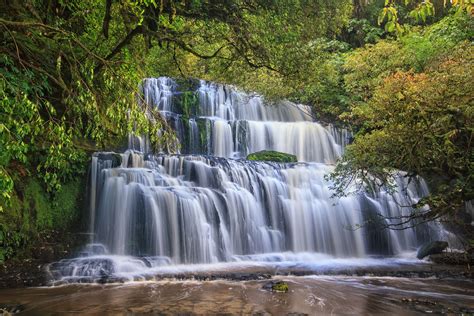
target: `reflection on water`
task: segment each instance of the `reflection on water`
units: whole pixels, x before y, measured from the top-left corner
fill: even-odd
[[[268,313],[273,314],[300,313],[368,314],[393,313],[414,314],[418,312],[437,313],[447,313],[474,312],[474,282],[469,280],[411,279],[404,278],[374,277],[310,276],[298,277],[275,277],[287,282],[290,289],[288,293],[274,293],[261,289],[267,280],[238,282],[228,281],[179,281],[173,280],[154,282],[133,282],[122,285],[113,284],[105,285],[68,285],[59,287],[0,290],[0,304],[23,304],[24,311],[32,314],[59,313],[114,314],[121,313],[156,313],[173,314],[177,313],[206,314],[225,313],[240,314]]]

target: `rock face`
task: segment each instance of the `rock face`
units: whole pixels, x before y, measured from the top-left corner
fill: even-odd
[[[297,162],[297,157],[294,155],[276,151],[267,151],[263,150],[265,151],[261,151],[249,154],[247,157],[247,160],[260,161],[266,161],[277,162],[286,163]]]
[[[425,244],[420,247],[417,253],[417,258],[420,259],[420,260],[429,255],[437,254],[441,253],[448,247],[448,243],[445,241],[432,241],[434,242],[429,242]]]

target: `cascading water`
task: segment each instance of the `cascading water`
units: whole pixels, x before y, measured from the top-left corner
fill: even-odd
[[[195,90],[183,97],[183,92],[178,92],[178,85],[169,78],[151,78],[144,81],[142,88],[145,102],[157,108],[167,119],[170,124],[174,127],[183,146],[182,152],[188,154],[204,154],[229,158],[244,158],[250,153],[262,150],[274,150],[294,154],[298,157],[299,161],[333,163],[341,154],[347,132],[341,132],[331,126],[325,128],[321,125],[312,121],[310,109],[306,106],[285,101],[270,105],[265,103],[262,97],[258,95],[245,93],[228,86],[200,81]],[[147,151],[142,147],[133,147],[143,151]]]
[[[115,274],[154,271],[165,265],[260,261],[316,261],[322,258],[366,258],[370,255],[392,255],[415,249],[430,233],[429,227],[423,226],[397,231],[381,230],[380,226],[397,221],[381,218],[407,215],[411,210],[401,205],[411,205],[428,191],[423,181],[408,183],[400,175],[398,187],[405,189],[392,195],[382,191],[374,194],[360,194],[334,199],[324,176],[333,170],[333,164],[341,154],[350,136],[348,132],[329,126],[325,127],[312,121],[307,107],[288,102],[269,105],[259,96],[241,92],[232,87],[201,81],[190,91],[180,91],[179,85],[169,78],[145,79],[142,88],[145,101],[158,108],[175,128],[182,145],[182,155],[154,155],[145,152],[129,151],[123,154],[101,153],[93,155],[91,178],[91,228],[93,242],[80,258],[64,260],[51,266],[50,271],[56,279],[99,278]],[[288,164],[249,161],[242,159],[249,153],[265,149],[295,154],[300,162]],[[147,139],[132,137],[130,144],[143,150]],[[369,223],[356,230],[357,224]]]

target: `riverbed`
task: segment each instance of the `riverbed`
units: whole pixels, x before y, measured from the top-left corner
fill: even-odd
[[[358,277],[350,276],[273,276],[272,280],[285,281],[290,289],[287,293],[272,292],[263,288],[268,280],[233,281],[227,280],[200,281],[192,280],[170,280],[139,282],[129,282],[122,284],[74,284],[51,287],[0,290],[0,305],[21,310],[21,314],[40,314],[73,313],[102,315],[107,314],[143,313],[164,314],[188,313],[193,314],[252,314],[259,313],[276,315],[291,313],[318,314],[375,314],[386,313],[395,314],[438,313],[474,313],[474,280],[424,278],[375,277],[369,276]]]

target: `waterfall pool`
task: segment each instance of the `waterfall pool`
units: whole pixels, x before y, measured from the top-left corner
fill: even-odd
[[[409,315],[423,313],[432,313],[465,314],[474,312],[474,284],[472,280],[458,280],[448,279],[338,276],[277,276],[273,279],[286,282],[289,288],[288,293],[277,293],[262,289],[268,280],[233,281],[229,280],[200,281],[192,280],[181,281],[167,280],[148,282],[133,282],[124,284],[90,285],[79,284],[50,287],[0,290],[0,308],[17,308],[25,314],[42,314],[81,313],[102,315],[117,314],[258,314],[285,315],[289,313],[310,314],[400,314]]]

